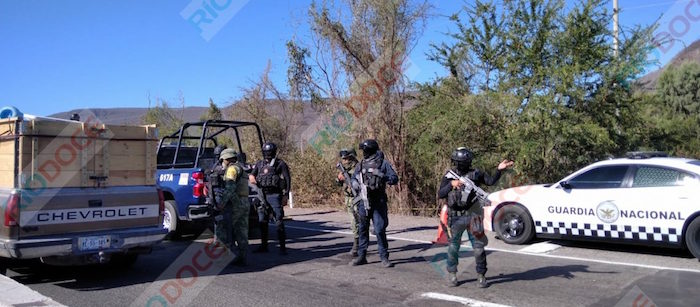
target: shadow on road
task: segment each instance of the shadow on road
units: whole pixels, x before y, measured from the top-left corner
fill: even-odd
[[[156,246],[151,254],[141,255],[133,266],[128,268],[105,265],[95,265],[63,267],[46,265],[37,260],[13,260],[7,262],[9,269],[15,273],[8,276],[25,285],[49,283],[62,287],[82,291],[102,290],[157,281],[161,275],[171,266],[194,266],[191,255],[193,250],[205,251],[209,245],[202,239],[211,239],[211,234],[206,232],[196,241],[179,240],[173,241],[167,240]],[[341,254],[347,254],[353,244],[348,239],[341,243],[322,244],[322,242],[345,239],[342,235],[329,236],[322,232],[287,228],[288,244],[288,255],[282,257],[278,252],[275,226],[270,226],[270,249],[268,253],[256,254],[251,252],[259,245],[260,240],[251,240],[249,249],[247,266],[243,267],[228,265],[216,275],[263,271],[277,266],[331,257]],[[329,227],[320,222],[293,221],[293,225],[305,228],[329,229]],[[198,262],[205,263],[204,252],[200,252]],[[339,261],[338,265],[346,265],[350,260],[349,254],[346,260]],[[303,247],[295,249],[295,245]]]
[[[326,214],[335,213],[339,211],[340,210],[326,210],[328,211],[314,212],[307,213],[301,214],[292,214],[288,215],[288,217],[303,216],[316,216]]]
[[[556,277],[566,279],[573,279],[576,277],[574,273],[585,273],[608,274],[616,274],[617,272],[594,271],[590,271],[587,265],[566,265],[562,266],[550,266],[542,267],[518,273],[495,276],[490,279],[489,283],[493,285],[494,284],[506,283],[516,281],[532,281]],[[467,282],[475,281],[476,279],[464,281]]]
[[[391,235],[403,233],[415,232],[419,231],[430,230],[434,231],[436,230],[436,226],[421,226],[419,227],[414,227],[398,230],[387,231],[387,235]]]

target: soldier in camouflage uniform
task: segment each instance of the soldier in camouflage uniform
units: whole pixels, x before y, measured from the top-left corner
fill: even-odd
[[[339,171],[336,181],[339,186],[344,186],[345,202],[345,207],[350,215],[351,219],[351,227],[354,239],[353,245],[350,253],[352,257],[357,257],[358,253],[357,252],[359,240],[358,227],[358,219],[357,206],[355,206],[352,188],[349,184],[344,184],[346,180],[344,173]],[[356,157],[356,151],[353,149],[346,149],[341,150],[339,153],[340,158],[342,159],[340,165],[345,171],[345,173],[349,175],[354,173],[354,169],[358,161]],[[347,178],[349,181],[351,178]]]
[[[232,149],[225,149],[221,154],[222,164],[225,168],[224,178],[225,190],[224,196],[225,208],[229,207],[228,218],[231,221],[229,234],[231,239],[229,247],[235,254],[235,258],[232,264],[241,265],[246,265],[248,242],[248,225],[249,209],[250,205],[248,201],[248,178],[242,166],[237,163],[237,153]]]

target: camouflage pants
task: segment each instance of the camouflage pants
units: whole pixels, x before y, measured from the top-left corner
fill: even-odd
[[[359,239],[358,226],[358,215],[357,208],[353,203],[353,197],[351,196],[345,196],[345,206],[351,218],[351,231],[352,229],[354,239],[357,240]]]
[[[483,215],[478,212],[469,211],[464,216],[454,216],[450,213],[448,220],[448,227],[450,227],[451,235],[449,239],[449,243],[447,255],[447,272],[457,272],[459,253],[461,246],[462,237],[465,231],[466,231],[473,250],[476,263],[476,272],[480,274],[485,274],[487,270],[486,254],[484,248],[488,243],[488,239],[484,233],[483,226]]]
[[[215,222],[214,227],[215,239],[220,242],[225,246],[230,248],[232,241],[232,213],[233,207],[230,203],[225,205],[223,209],[219,212],[220,216],[215,216]]]
[[[232,239],[230,248],[236,255],[238,257],[245,259],[247,255],[248,243],[249,215],[250,205],[247,197],[239,197],[240,201],[234,203],[232,207],[231,218],[232,222],[231,227],[232,233]]]

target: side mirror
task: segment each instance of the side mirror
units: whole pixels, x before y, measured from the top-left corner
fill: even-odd
[[[572,188],[571,184],[567,181],[562,181],[558,184],[564,189],[568,189],[567,190]]]

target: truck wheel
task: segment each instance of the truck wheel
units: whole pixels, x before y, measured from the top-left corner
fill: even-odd
[[[700,260],[700,217],[696,217],[689,225],[686,230],[685,238],[685,242],[688,249],[696,258]]]
[[[494,220],[494,229],[499,237],[506,243],[518,245],[528,242],[533,238],[534,233],[532,219],[525,209],[517,205],[507,205],[496,211],[496,217]]]
[[[178,227],[178,217],[177,212],[175,209],[175,203],[170,200],[164,202],[165,208],[163,219],[163,228],[168,229],[169,231],[167,237],[171,239],[175,239],[179,238],[180,234]]]

